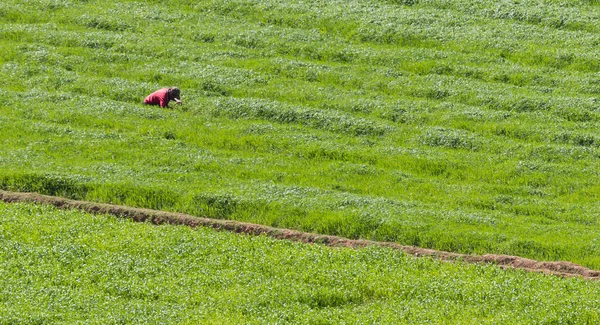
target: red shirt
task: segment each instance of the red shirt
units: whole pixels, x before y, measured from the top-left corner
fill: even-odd
[[[169,103],[168,88],[163,88],[154,92],[146,97],[144,101],[145,104],[156,105],[160,105],[160,107],[167,107],[168,103]]]

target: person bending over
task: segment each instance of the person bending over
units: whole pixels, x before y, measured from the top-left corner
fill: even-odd
[[[172,87],[168,88],[163,88],[156,91],[146,97],[143,104],[152,105],[158,105],[161,107],[168,107],[169,102],[172,100],[178,104],[182,104],[182,101],[180,99],[180,90],[176,87]]]

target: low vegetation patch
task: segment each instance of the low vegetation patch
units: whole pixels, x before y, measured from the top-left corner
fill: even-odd
[[[48,206],[20,203],[7,204],[2,202],[0,206],[0,300],[0,322],[26,324],[76,323],[80,322],[153,324],[160,323],[231,323],[258,324],[284,322],[290,324],[386,323],[405,324],[429,322],[531,324],[559,323],[596,324],[600,319],[600,283],[573,278],[568,279],[520,271],[506,271],[491,265],[469,265],[408,256],[397,250],[373,247],[356,250],[296,243],[259,236],[249,236],[203,228],[151,225],[105,215],[92,215],[73,210],[61,210]]]

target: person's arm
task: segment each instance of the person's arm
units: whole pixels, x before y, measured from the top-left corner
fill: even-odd
[[[159,99],[159,101],[160,107],[164,108],[168,108],[168,98],[167,100],[166,96],[161,96]]]

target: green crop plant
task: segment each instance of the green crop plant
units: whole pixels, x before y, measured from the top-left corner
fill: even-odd
[[[463,253],[502,253],[544,260],[565,260],[600,269],[600,246],[598,242],[600,141],[596,132],[600,123],[600,64],[597,55],[600,33],[597,19],[600,9],[596,1],[558,1],[425,0],[305,1],[300,3],[268,0],[138,2],[130,1],[7,0],[0,7],[0,189],[30,191],[87,200],[188,213],[350,237],[389,241]],[[185,105],[165,109],[141,105],[145,95],[163,86],[181,87]]]
[[[156,226],[146,223],[137,223],[107,215],[92,215],[76,211],[67,211],[41,205],[0,203],[0,323],[38,324],[79,323],[128,323],[145,324],[168,323],[186,324],[203,323],[263,324],[268,323],[304,324],[331,324],[350,323],[373,324],[408,324],[434,322],[461,324],[542,324],[555,323],[596,324],[600,319],[599,301],[600,283],[576,278],[563,278],[518,270],[503,270],[496,266],[441,262],[428,258],[408,256],[397,250],[371,247],[357,250],[296,243],[264,237],[220,232],[206,228],[193,229],[183,226]]]

